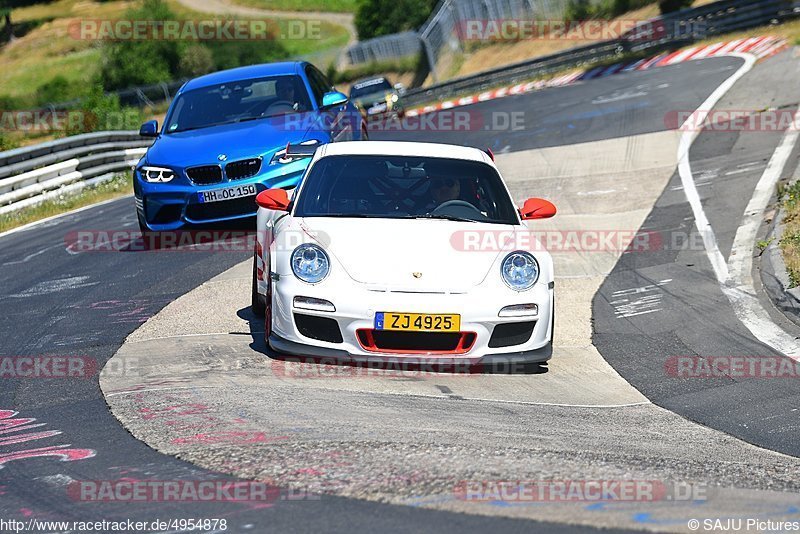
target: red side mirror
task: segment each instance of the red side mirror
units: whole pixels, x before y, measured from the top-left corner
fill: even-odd
[[[523,220],[549,218],[554,216],[557,211],[555,205],[548,201],[540,198],[531,198],[526,200],[523,206],[520,210],[520,213]]]
[[[290,202],[286,191],[282,189],[268,189],[256,195],[256,202],[259,207],[266,209],[278,211],[287,211]]]

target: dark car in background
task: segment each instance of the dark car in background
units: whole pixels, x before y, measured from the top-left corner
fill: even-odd
[[[386,77],[373,77],[356,81],[350,88],[350,101],[366,111],[367,117],[393,114],[401,117],[405,114],[401,95],[403,89],[402,84],[392,85]]]

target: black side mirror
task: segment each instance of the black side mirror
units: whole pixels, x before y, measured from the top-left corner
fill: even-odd
[[[155,119],[142,124],[139,131],[139,135],[143,137],[158,137],[158,123]]]

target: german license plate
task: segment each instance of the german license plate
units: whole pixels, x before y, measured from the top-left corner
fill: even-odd
[[[460,331],[460,315],[456,314],[425,314],[394,312],[377,312],[375,316],[375,330],[419,331],[444,332],[455,332]]]
[[[368,115],[371,115],[384,112],[387,110],[387,104],[385,103],[380,103],[382,104],[377,104],[371,107],[367,110]]]
[[[205,203],[216,202],[251,196],[255,196],[257,193],[256,185],[252,184],[247,184],[233,187],[223,188],[205,191],[197,193],[199,203]]]

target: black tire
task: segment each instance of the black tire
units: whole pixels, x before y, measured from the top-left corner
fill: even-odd
[[[150,231],[146,225],[140,214],[137,213],[137,215],[138,225],[143,236],[151,232]]]
[[[252,290],[251,291],[251,311],[257,316],[262,317],[265,315],[266,307],[266,300],[262,295],[258,293],[257,276],[257,259],[254,254],[253,265]]]

